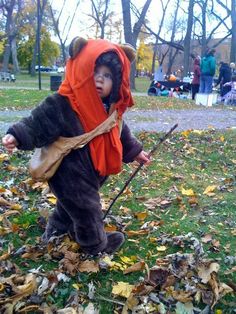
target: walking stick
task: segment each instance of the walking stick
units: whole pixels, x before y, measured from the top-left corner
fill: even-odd
[[[118,198],[124,191],[132,180],[143,166],[144,164],[145,163],[140,163],[139,165],[126,182],[123,187],[110,204],[108,209],[103,218],[104,219],[105,219],[114,204]],[[148,157],[151,157],[155,152],[160,145],[161,144],[170,136],[173,131],[177,128],[178,124],[175,124],[164,136],[160,138],[157,144],[155,145],[154,146],[150,152],[149,151]]]

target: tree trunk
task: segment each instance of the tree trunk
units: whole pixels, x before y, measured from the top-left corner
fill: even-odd
[[[173,42],[175,41],[176,27],[177,18],[178,14],[179,4],[179,0],[178,0],[176,4],[176,8],[175,10],[173,22],[172,29],[171,37],[170,41]],[[173,62],[173,55],[177,55],[176,54],[174,50],[175,49],[171,47],[169,53],[169,60],[168,65],[167,74],[170,74],[171,72],[171,70]]]
[[[2,71],[5,72],[9,71],[8,70],[8,66],[11,52],[11,44],[9,36],[8,38],[6,46],[5,44],[3,59]]]
[[[13,24],[13,10],[15,3],[15,1],[13,0],[7,4],[3,5],[6,12],[5,17],[6,15],[6,20],[5,33],[7,34],[7,38],[5,48],[4,46],[3,62],[2,69],[4,72],[8,71],[9,60],[10,58],[11,53],[11,49],[12,33],[11,35]]]
[[[232,62],[236,62],[236,0],[231,0],[231,13],[232,29],[231,46],[230,57],[230,61]]]
[[[189,67],[190,49],[191,38],[193,23],[193,12],[194,4],[195,0],[191,0],[189,1],[188,14],[188,18],[186,35],[184,41],[184,63],[183,76],[186,76],[189,71]]]
[[[133,30],[132,29],[131,22],[130,1],[131,0],[121,0],[122,6],[123,17],[124,31],[125,42],[130,44],[136,49],[137,40],[142,26],[144,23],[145,17],[152,0],[147,0],[137,21],[134,25]],[[136,67],[136,63],[134,62],[131,67],[130,84],[132,90],[135,90],[135,79]]]
[[[33,55],[31,65],[31,76],[35,76],[36,72],[35,70],[37,55],[38,53],[39,55],[40,51],[38,51],[39,44],[38,41],[38,37],[36,34],[35,39],[35,43]],[[39,34],[41,31],[42,21],[45,7],[47,2],[47,0],[43,0],[41,3],[40,1],[39,10],[38,24],[37,26],[38,28],[37,33],[39,30]]]
[[[14,73],[19,73],[20,71],[19,65],[17,57],[17,51],[16,38],[14,37],[11,43],[11,48],[12,58],[14,69]]]

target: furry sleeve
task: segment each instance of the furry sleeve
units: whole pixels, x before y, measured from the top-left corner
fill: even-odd
[[[137,155],[142,151],[142,146],[140,142],[133,136],[132,135],[130,130],[126,123],[123,120],[123,123],[121,135],[121,140],[123,147],[123,162],[127,163],[132,162]]]
[[[79,134],[73,134],[73,130],[69,129],[71,125],[74,125],[74,121],[71,120],[76,120],[75,113],[71,110],[70,106],[65,97],[61,96],[55,93],[54,95],[47,97],[40,105],[33,109],[29,117],[24,118],[19,122],[13,125],[9,128],[7,132],[13,135],[17,140],[19,144],[17,148],[24,150],[31,150],[37,147],[41,147],[49,144],[53,142],[60,136],[73,136]]]

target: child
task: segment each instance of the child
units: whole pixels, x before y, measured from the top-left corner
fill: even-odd
[[[15,147],[24,150],[30,150],[53,143],[59,136],[68,137],[76,136],[90,131],[100,124],[116,109],[120,119],[126,108],[134,105],[129,86],[130,63],[134,58],[134,52],[131,47],[115,45],[105,40],[87,40],[77,37],[72,42],[69,49],[70,57],[66,66],[66,76],[58,92],[48,97],[37,107],[32,111],[31,115],[10,127],[2,142],[6,149],[11,153]],[[57,198],[57,204],[49,220],[42,238],[46,244],[51,236],[69,233],[79,243],[82,250],[87,254],[95,255],[101,252],[112,253],[119,249],[124,241],[124,235],[120,232],[105,232],[104,228],[103,215],[100,202],[99,189],[108,175],[119,173],[123,162],[127,163],[135,160],[141,163],[149,163],[148,154],[143,151],[141,145],[131,134],[127,125],[123,121],[120,131],[119,123],[109,132],[96,137],[82,148],[73,150],[64,158],[58,169],[48,183],[52,191]]]
[[[233,77],[232,75],[232,79],[231,82],[228,82],[223,85],[226,86],[230,86],[231,88],[231,90],[226,94],[225,94],[223,98],[225,106],[226,105],[236,105],[236,75],[234,75]]]

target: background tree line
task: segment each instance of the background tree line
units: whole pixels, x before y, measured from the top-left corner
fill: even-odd
[[[1,71],[7,71],[10,63],[15,73],[26,67],[31,74],[35,75],[35,66],[37,65],[38,41],[37,31],[40,31],[41,65],[53,65],[56,59],[65,64],[67,56],[67,48],[73,24],[79,25],[76,35],[83,33],[84,37],[104,38],[117,42],[127,42],[137,49],[137,63],[132,65],[131,82],[131,87],[135,88],[134,81],[136,70],[148,69],[153,74],[157,63],[161,64],[165,61],[168,67],[167,72],[171,72],[176,58],[181,55],[183,62],[183,76],[191,69],[191,59],[197,54],[203,55],[207,48],[216,48],[227,39],[230,43],[229,48],[229,61],[236,62],[236,0],[147,0],[141,1],[119,0],[81,0],[69,1],[63,0],[61,6],[56,8],[52,1],[46,0],[0,0],[0,60],[2,64]],[[65,17],[66,6],[71,6],[73,1],[74,9]],[[83,11],[84,2],[90,10]],[[52,40],[53,35],[57,37],[57,43]],[[118,7],[122,13],[117,15]],[[155,10],[156,18],[152,16]]]

